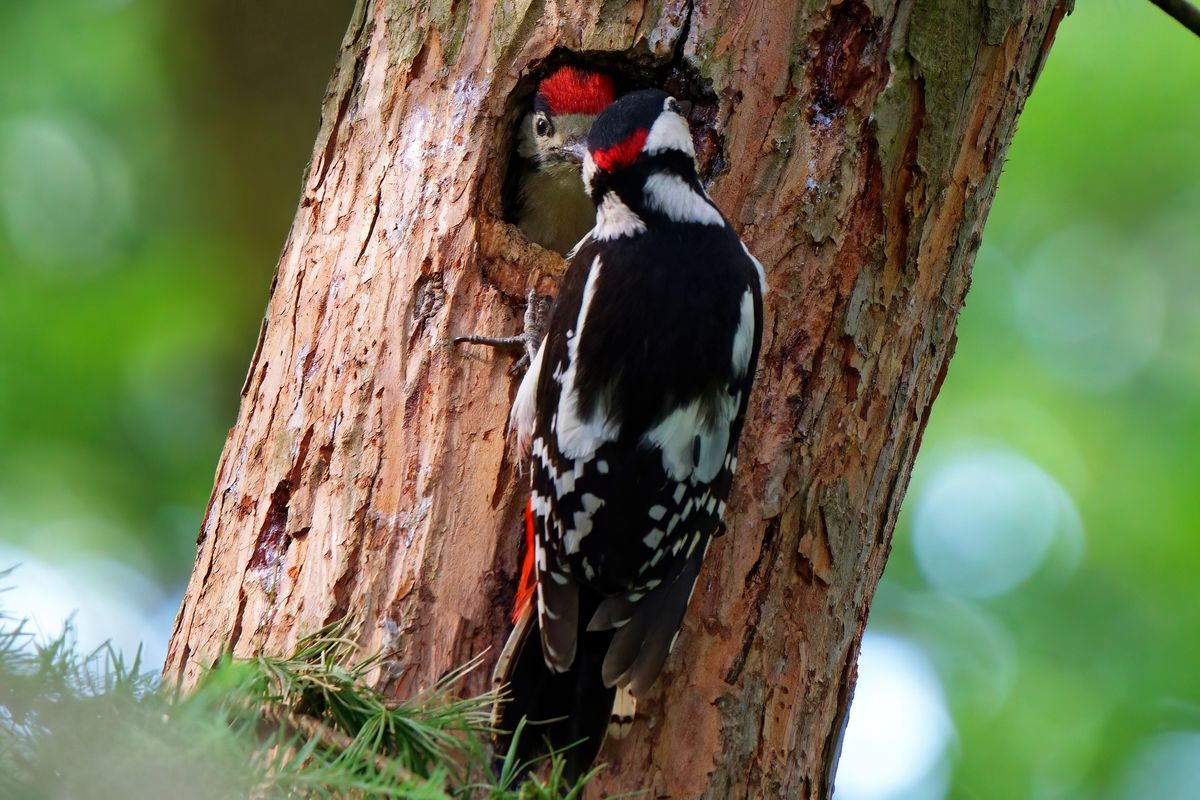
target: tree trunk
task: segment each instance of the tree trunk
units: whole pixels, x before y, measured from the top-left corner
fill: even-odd
[[[561,47],[637,80],[673,82],[691,97],[712,195],[765,266],[769,282],[763,352],[725,535],[711,549],[676,649],[628,740],[605,745],[603,791],[651,787],[659,798],[827,797],[855,674],[858,645],[930,407],[945,373],[974,254],[1016,120],[1070,0],[1024,4],[1006,0],[848,0],[839,4],[737,0],[630,2],[359,2],[325,103],[324,121],[242,395],[240,415],[228,438],[199,538],[194,572],[172,636],[166,671],[188,682],[225,647],[240,655],[288,649],[299,636],[352,611],[364,620],[364,647],[396,649],[379,679],[385,691],[404,696],[503,641],[516,570],[526,483],[504,434],[516,382],[507,359],[447,344],[459,332],[516,332],[527,287],[552,292],[562,260],[523,242],[499,217],[513,125],[542,60]],[[481,670],[470,689],[486,688]]]

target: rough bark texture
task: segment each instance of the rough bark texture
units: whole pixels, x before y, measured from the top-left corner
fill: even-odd
[[[862,632],[927,415],[947,366],[980,232],[1016,121],[1069,1],[931,0],[760,3],[743,0],[558,3],[363,0],[356,10],[325,105],[324,121],[245,386],[242,407],[219,464],[191,582],[172,637],[166,671],[188,681],[224,647],[241,655],[286,649],[302,634],[353,610],[365,620],[364,645],[398,651],[379,679],[386,690],[403,696],[502,641],[515,574],[525,482],[505,440],[506,415],[516,384],[506,359],[446,344],[458,332],[516,332],[526,287],[552,291],[562,261],[521,241],[498,217],[512,124],[530,73],[557,47],[582,52],[609,65],[636,63],[629,76],[660,74],[672,63],[694,70],[708,91],[697,107],[713,195],[768,270],[767,333],[726,536],[713,544],[676,651],[629,740],[605,747],[604,791],[650,786],[658,798],[828,797]]]

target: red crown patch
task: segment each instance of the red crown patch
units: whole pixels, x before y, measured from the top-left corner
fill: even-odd
[[[580,114],[597,114],[615,100],[615,87],[610,77],[602,73],[564,65],[538,84],[537,94],[547,105],[553,115]]]

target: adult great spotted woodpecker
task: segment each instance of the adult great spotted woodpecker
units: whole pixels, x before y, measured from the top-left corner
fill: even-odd
[[[737,464],[736,453],[758,357],[762,328],[763,271],[699,183],[689,128],[674,99],[655,89],[624,95],[597,118],[588,137],[582,176],[596,213],[595,226],[574,250],[543,340],[519,388],[510,417],[519,445],[531,453],[531,494],[526,511],[527,547],[513,617],[515,626],[496,667],[496,682],[508,685],[509,701],[499,708],[497,727],[511,732],[523,716],[531,722],[519,742],[518,756],[524,759],[581,742],[565,752],[569,776],[582,775],[599,750],[617,695],[644,696],[660,673],[674,643],[711,539],[723,532],[726,503]]]
[[[594,224],[594,209],[580,180],[580,168],[585,156],[587,133],[599,113],[615,99],[614,83],[605,73],[564,65],[539,82],[531,111],[522,119],[518,140],[518,154],[525,160],[526,168],[517,175],[517,225],[529,240],[562,254],[571,249]]]

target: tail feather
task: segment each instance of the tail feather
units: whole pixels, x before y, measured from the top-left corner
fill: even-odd
[[[623,739],[631,732],[636,714],[636,698],[628,688],[619,688],[616,693],[610,719],[607,736],[615,740]]]
[[[498,660],[493,680],[497,688],[505,688],[505,697],[493,712],[493,725],[497,729],[495,751],[501,758],[512,746],[511,737],[522,717],[528,720],[516,749],[517,760],[523,763],[533,761],[553,751],[562,751],[567,781],[574,782],[588,771],[598,752],[610,723],[616,690],[605,686],[601,676],[601,666],[612,637],[612,631],[594,632],[580,630],[574,662],[566,672],[555,672],[549,668],[543,655],[537,616],[531,604],[526,604]],[[595,613],[593,603],[587,614]]]
[[[701,566],[705,548],[698,549],[673,579],[654,590],[636,604],[629,619],[615,630],[611,646],[603,663],[603,680],[606,685],[626,687],[637,697],[644,696],[662,670],[669,654],[673,648]],[[593,625],[602,624],[605,620],[593,619]],[[621,614],[630,613],[628,609],[621,609]]]

